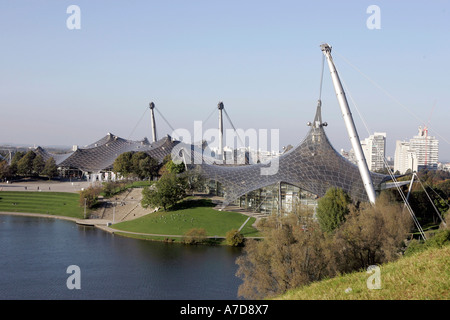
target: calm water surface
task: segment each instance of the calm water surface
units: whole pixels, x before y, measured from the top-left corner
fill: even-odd
[[[0,215],[0,299],[156,299],[160,300],[173,299],[237,299],[237,290],[242,281],[234,275],[237,270],[236,259],[241,253],[240,249],[218,246],[190,246],[131,239],[112,235],[92,227],[79,226],[73,222],[54,219]],[[81,289],[68,290],[66,281],[72,275],[66,272],[69,265],[78,265],[81,272]]]

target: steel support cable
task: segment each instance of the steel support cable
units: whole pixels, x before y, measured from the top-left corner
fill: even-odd
[[[394,182],[397,189],[408,211],[421,235],[424,240],[426,240],[425,234],[417,218],[408,201],[403,193],[400,188],[394,174],[393,173],[388,164],[387,160],[383,155],[383,162],[388,171],[389,175]],[[371,132],[364,118],[360,112],[358,107],[346,85],[344,81],[341,80],[344,87],[350,98],[358,113],[360,118],[364,125],[370,137]],[[378,146],[374,146],[377,148],[377,153],[381,155],[381,150],[378,150]]]
[[[405,206],[413,219],[413,220],[423,239],[426,241],[427,239],[425,235],[425,233],[420,225],[420,224],[411,207],[403,192],[401,190],[396,179],[394,177],[393,181],[394,180],[396,187],[401,197],[405,204]],[[387,170],[390,171],[390,169]]]
[[[206,119],[206,120],[203,121],[203,125],[206,124],[206,123],[211,117],[215,112],[217,109],[217,107],[215,107]]]
[[[129,140],[138,126],[144,117],[145,113],[146,114],[148,107],[146,107],[144,112],[141,117],[138,121],[133,129],[130,134],[128,138],[128,140]]]
[[[172,130],[173,133],[175,133],[175,130],[168,121],[159,110],[159,109],[155,107],[156,108],[154,108],[166,123]]]
[[[245,145],[242,140],[240,136],[234,126],[225,108],[223,108],[223,112],[224,111],[227,118],[236,134],[239,140],[243,146],[244,148],[245,146]]]
[[[440,214],[434,203],[425,188],[417,174],[415,174],[416,177],[426,194],[429,200],[437,214],[441,221],[446,225],[445,221],[444,220]]]
[[[323,83],[324,67],[325,59],[325,55],[322,55],[322,62],[321,75],[320,79],[319,96],[319,102],[321,99]]]
[[[442,197],[442,196],[437,193],[431,186],[427,185],[426,186],[430,187],[431,190],[443,201],[448,205],[446,206],[450,206],[447,200],[443,198]]]
[[[418,116],[414,113],[408,108],[404,105],[390,93],[373,80],[359,69],[348,61],[347,59],[338,53],[335,53],[339,56],[348,64],[366,78],[371,83],[382,91],[395,102],[399,105],[409,113],[417,120],[422,123],[423,119]],[[437,131],[433,130],[436,135],[437,135],[443,140],[449,144],[450,144],[450,141],[449,141],[443,136],[439,133]]]

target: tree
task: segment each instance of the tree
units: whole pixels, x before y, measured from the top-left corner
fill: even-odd
[[[2,160],[4,161],[0,161],[0,180],[7,178],[10,176],[10,167],[7,162],[6,160]]]
[[[283,293],[287,290],[319,280],[329,275],[329,267],[327,259],[329,250],[327,244],[325,235],[318,227],[314,227],[313,219],[307,219],[311,222],[306,230],[298,225],[296,217],[292,215],[274,217],[272,221],[267,221],[263,232],[264,240],[247,240],[244,249],[244,254],[237,258],[238,270],[236,275],[244,280],[238,290],[238,295],[251,299],[262,299]],[[270,227],[274,225],[282,226],[276,228]]]
[[[185,163],[181,162],[177,164],[173,162],[170,154],[163,159],[162,166],[159,173],[162,175],[167,172],[172,173],[179,174],[184,172],[185,170]]]
[[[245,239],[243,235],[236,229],[232,229],[226,233],[226,240],[227,244],[235,247],[239,247],[244,245],[244,241]]]
[[[404,241],[411,230],[412,226],[412,220],[407,210],[403,210],[403,205],[399,203],[392,203],[382,193],[377,199],[376,203],[373,205],[366,203],[361,205],[359,209],[352,207],[347,219],[336,232],[334,238],[334,246],[335,260],[332,264],[336,266],[340,272],[349,272],[363,268],[367,270],[367,266],[385,263],[396,259],[404,246]]]
[[[358,207],[350,206],[350,212],[344,222],[331,233],[322,231],[312,214],[305,210],[298,216],[290,215],[278,215],[262,220],[265,223],[257,225],[264,235],[264,239],[260,241],[252,240],[247,241],[242,255],[237,260],[238,268],[237,275],[244,280],[238,291],[239,296],[252,299],[268,298],[282,293],[289,289],[301,286],[342,273],[352,272],[369,266],[396,260],[404,248],[404,242],[412,225],[411,219],[407,211],[403,211],[401,204],[390,201],[390,198],[382,193],[378,198],[376,204],[363,203]]]
[[[185,197],[186,183],[185,179],[177,177],[175,173],[166,173],[155,183],[149,187],[145,187],[142,192],[143,196],[141,203],[144,208],[147,208],[148,206],[157,207],[162,207],[166,210],[177,202]]]
[[[36,155],[33,150],[29,150],[17,163],[17,173],[23,175],[27,176],[31,176],[33,171],[33,160],[35,159]]]
[[[151,179],[158,174],[159,166],[158,162],[148,154],[142,151],[137,152],[126,152],[119,155],[115,160],[113,164],[113,171],[117,173],[118,171],[123,177],[128,177],[134,175],[140,178],[140,179],[149,178]]]
[[[186,181],[187,191],[192,193],[193,194],[196,190],[197,191],[201,192],[205,190],[205,187],[208,180],[201,173],[197,168],[194,169],[192,169],[182,172],[180,176],[181,176],[186,179]]]
[[[134,152],[131,157],[131,169],[132,173],[136,174],[138,177],[142,179],[145,175],[141,173],[140,161],[145,159],[149,157],[149,155],[142,151],[138,151],[140,152]]]
[[[98,202],[98,196],[99,196],[102,189],[101,187],[92,187],[92,186],[88,188],[81,191],[80,192],[80,197],[79,201],[81,207],[85,205],[85,203],[88,208],[93,208]]]
[[[148,156],[147,158],[143,159],[139,162],[139,165],[140,171],[143,176],[143,177],[147,177],[151,180],[158,175],[159,165],[158,161],[152,157]]]
[[[132,173],[133,171],[132,161],[131,161],[133,154],[133,152],[125,152],[121,154],[115,159],[115,160],[113,164],[113,170],[115,173],[119,173],[123,176],[126,177]]]
[[[53,157],[50,157],[45,163],[42,172],[42,174],[46,176],[50,179],[56,176],[58,172],[57,173],[57,168],[56,163]]]
[[[333,187],[329,189],[323,197],[318,201],[317,212],[317,216],[321,229],[326,232],[331,232],[338,228],[344,221],[349,212],[349,205],[351,204],[351,200],[348,194],[341,189]]]
[[[42,172],[44,168],[45,165],[43,157],[40,155],[36,155],[36,156],[33,161],[33,170],[34,174],[35,174],[39,176]]]
[[[134,153],[132,157],[133,167],[133,171],[140,179],[149,178],[152,180],[153,177],[158,175],[159,166],[158,161],[146,153],[142,152]]]
[[[11,160],[10,167],[10,171],[11,175],[16,175],[18,170],[17,166],[19,161],[20,161],[25,154],[25,153],[21,151],[17,151],[14,155]]]

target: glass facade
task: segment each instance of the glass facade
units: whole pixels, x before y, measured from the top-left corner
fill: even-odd
[[[283,212],[286,213],[296,213],[299,207],[308,207],[314,210],[316,209],[318,197],[310,192],[303,190],[295,186],[283,183],[279,183],[256,190],[250,192],[234,201],[234,204],[248,211],[258,212],[267,214]]]

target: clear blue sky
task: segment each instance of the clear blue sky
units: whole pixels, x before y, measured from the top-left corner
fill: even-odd
[[[309,128],[305,124],[313,118],[318,97],[322,56],[319,45],[327,41],[333,48],[332,54],[341,76],[370,130],[387,133],[387,154],[393,156],[396,139],[410,139],[416,133],[418,126],[429,123],[429,133],[440,139],[440,160],[450,160],[450,74],[450,1],[257,1],[250,0],[94,1],[71,0],[37,1],[1,0],[0,5],[0,99],[1,111],[0,142],[46,145],[86,145],[102,137],[108,132],[136,140],[151,136],[149,112],[138,122],[151,100],[174,128],[192,129],[194,120],[205,120],[222,100],[235,126],[244,129],[280,129],[280,146],[300,143]],[[336,150],[351,148],[331,82],[329,71],[325,68],[323,89],[323,120],[328,122],[327,132]],[[67,7],[73,3],[81,8],[81,30],[70,30],[66,27]],[[370,15],[365,10],[374,3],[381,9],[381,29],[368,30],[366,22]],[[361,139],[369,136],[350,98],[350,104]],[[157,115],[158,135],[172,133],[165,122]],[[206,122],[205,127],[217,127],[217,113]],[[351,65],[357,68],[380,86],[376,86]]]

